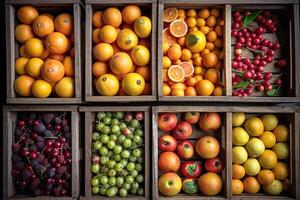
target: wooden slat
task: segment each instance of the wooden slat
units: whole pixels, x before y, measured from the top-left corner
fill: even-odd
[[[115,97],[107,96],[86,96],[85,99],[88,102],[141,102],[156,101],[156,96],[148,96],[142,95],[140,96],[113,96]]]
[[[151,150],[150,133],[150,113],[151,112],[148,111],[144,112],[144,145],[145,143],[144,150],[145,154],[144,156],[145,160],[144,167],[144,174],[145,179],[144,184],[144,188],[145,194],[143,199],[150,199],[152,195],[150,194],[151,186],[151,180],[150,171],[152,170],[151,153],[150,148]],[[146,108],[146,110],[149,110],[149,108]]]
[[[78,111],[78,107],[76,106],[63,106],[57,105],[59,106],[49,105],[38,105],[40,106],[29,105],[23,106],[25,105],[6,105],[8,106],[4,106],[3,109],[4,111],[19,112],[25,111],[23,112],[30,111],[56,111],[60,112],[67,111],[74,111],[74,112]]]
[[[5,33],[6,37],[6,64],[7,68],[6,72],[7,88],[7,97],[10,98],[14,97],[14,90],[13,85],[15,77],[15,73],[11,66],[14,66],[15,62],[15,51],[13,47],[14,47],[14,37],[15,39],[14,32],[15,23],[14,18],[14,14],[15,10],[13,6],[11,5],[6,5],[6,35]]]
[[[162,19],[164,6],[162,3],[159,3],[158,6],[158,14],[157,27],[158,25],[157,31],[158,35],[157,44],[157,82],[158,98],[163,97],[162,86],[163,86],[162,77],[162,59],[163,55],[162,48],[162,42],[163,42],[162,38],[163,24],[163,20],[160,19]]]
[[[294,4],[293,7],[293,25],[294,29],[293,31],[294,37],[293,35],[294,43],[294,47],[293,45],[294,51],[294,61],[295,69],[296,69],[294,73],[295,73],[295,92],[297,97],[299,97],[300,95],[300,68],[299,70],[300,62],[300,30],[299,26],[300,23],[299,18],[300,20],[299,13],[299,1],[298,4]]]
[[[72,143],[72,187],[71,196],[75,198],[77,198],[78,197],[80,193],[80,189],[79,172],[79,163],[80,159],[79,146],[79,113],[77,112],[72,111],[71,114],[71,123],[72,139],[71,137]]]
[[[300,190],[299,192],[300,182],[300,147],[299,143],[300,139],[300,127],[299,123],[300,119],[300,113],[298,112],[295,113],[295,118],[294,122],[293,122],[295,126],[294,129],[295,133],[294,134],[294,142],[293,140],[294,145],[294,149],[295,153],[294,153],[295,171],[295,179],[294,183],[295,193],[295,197],[296,199],[300,199]]]
[[[122,111],[122,112],[126,111],[131,112],[143,111],[147,111],[151,108],[147,106],[108,106],[110,107],[104,106],[81,106],[80,108],[79,106],[79,111],[82,112],[98,112],[102,111],[107,112],[113,112]]]
[[[154,122],[157,122],[159,109],[158,107],[152,107],[152,123],[153,121],[152,128],[152,164],[153,162],[152,171],[152,189],[153,193],[152,198],[156,200],[160,199],[159,198],[158,183],[158,142],[157,144],[158,138],[158,124]]]
[[[157,98],[157,59],[157,55],[159,55],[157,51],[157,25],[158,21],[163,21],[157,18],[157,13],[158,5],[155,1],[155,3],[152,3],[152,10],[151,14],[152,14],[151,18],[152,22],[151,43],[151,78],[152,94],[155,98],[155,101]]]
[[[92,6],[88,4],[87,6],[86,4],[85,17],[85,100],[88,101],[90,101],[86,98],[92,96],[92,76],[91,72],[92,60],[92,19],[93,11]]]
[[[155,3],[158,1],[154,0],[120,0],[116,1],[106,0],[100,0],[102,1],[96,0],[85,0],[86,4],[114,4],[127,3],[131,3],[135,4],[134,3],[138,4],[143,3]]]
[[[91,164],[91,154],[92,134],[91,134],[93,130],[92,128],[92,124],[91,122],[93,121],[91,112],[85,112],[84,116],[85,116],[84,120],[85,126],[84,131],[85,129],[85,149],[84,147],[85,153],[85,160],[84,158],[85,164],[85,177],[84,179],[86,184],[84,184],[84,191],[85,197],[91,198],[91,187],[90,183],[91,177],[91,170],[90,172]]]
[[[10,97],[12,98],[7,98],[7,103],[10,104],[78,104],[82,103],[81,100],[81,98],[33,98],[15,97]]]
[[[30,4],[42,4],[46,5],[53,4],[63,4],[70,3],[68,4],[73,3],[81,3],[81,1],[79,0],[50,0],[52,1],[46,0],[26,0],[26,2],[23,1],[25,0],[6,0],[6,3],[9,4],[25,4],[23,3]]]
[[[226,114],[226,131],[225,135],[226,141],[226,146],[225,150],[226,154],[225,158],[226,162],[225,163],[226,181],[227,181],[226,188],[226,197],[230,199],[231,197],[232,199],[232,192],[231,194],[232,188],[232,183],[231,185],[232,175],[232,113],[228,112]]]
[[[225,8],[225,88],[226,86],[225,91],[226,96],[231,96],[232,94],[232,80],[231,61],[231,53],[232,55],[231,42],[231,5],[226,5]]]
[[[281,3],[288,4],[296,3],[299,1],[295,0],[289,0],[285,1],[279,0],[267,0],[263,1],[259,0],[242,0],[244,1],[238,0],[203,0],[200,2],[197,0],[187,0],[179,2],[175,0],[159,0],[160,3],[179,3],[183,4],[185,3],[190,4],[194,3],[201,4],[212,4],[210,5],[219,4],[224,4],[228,3],[233,4],[283,4]]]

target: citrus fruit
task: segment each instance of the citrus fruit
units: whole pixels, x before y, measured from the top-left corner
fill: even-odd
[[[59,61],[54,59],[47,59],[44,63],[41,69],[41,74],[44,80],[48,81],[49,82],[57,82],[63,78],[65,73],[65,69],[63,64]]]
[[[197,23],[196,19],[192,17],[190,17],[185,20],[185,21],[188,27],[190,28],[189,31],[194,31],[198,30],[197,27],[195,27]]]
[[[183,61],[187,61],[191,60],[192,56],[191,51],[188,49],[182,49],[181,56],[181,60]]]
[[[194,73],[195,75],[199,75],[202,74],[203,70],[204,69],[200,66],[195,66],[194,69]],[[195,62],[192,63],[195,64]],[[201,81],[203,78],[202,76],[202,78]]]
[[[114,53],[113,49],[111,45],[106,43],[101,43],[97,44],[97,45],[93,47],[93,55],[96,59],[96,60],[104,62],[104,61],[108,61],[113,55]]]
[[[53,54],[63,54],[67,51],[69,43],[68,38],[63,34],[59,32],[53,32],[49,34],[48,34],[45,41],[45,45],[48,51]]]
[[[221,177],[218,174],[210,172],[208,172],[200,176],[197,183],[198,183],[199,190],[205,195],[210,195],[208,196],[216,195],[222,190],[222,186],[223,186]]]
[[[181,47],[179,45],[175,44],[173,44],[169,49],[167,53],[168,57],[173,61],[179,60],[181,56]]]
[[[265,147],[263,143],[260,139],[254,137],[252,138],[247,142],[245,146],[247,150],[250,157],[258,157],[264,153],[265,149]]]
[[[25,67],[25,70],[27,74],[33,77],[38,77],[40,74],[41,69],[44,63],[44,61],[42,59],[38,58],[31,58],[27,63]]]
[[[103,25],[103,18],[102,20],[103,16],[103,12],[101,11],[97,11],[93,13],[92,19],[92,23],[95,28],[101,28]]]
[[[183,9],[179,9],[178,12],[178,17],[185,18],[186,17],[185,10]]]
[[[249,136],[247,132],[246,132],[244,128],[240,127],[236,127],[232,129],[232,143],[235,145],[245,145],[249,140]]]
[[[254,117],[250,117],[252,118],[247,119],[245,123],[245,128],[249,135],[250,134],[252,136],[259,136],[263,133],[264,129],[264,127],[263,123],[260,118]]]
[[[257,175],[260,171],[261,167],[257,159],[253,158],[248,158],[248,160],[243,164],[244,170],[245,168],[245,173],[249,176],[253,176]]]
[[[141,16],[141,11],[139,7],[135,5],[127,5],[129,6],[125,6],[122,10],[122,17],[124,22],[130,25],[134,23],[136,20],[137,19]]]
[[[164,69],[168,69],[171,65],[171,61],[167,56],[163,56],[162,63],[163,61],[163,67]]]
[[[232,162],[236,164],[242,164],[247,161],[248,158],[248,154],[246,150],[243,146],[236,146],[232,148]]]
[[[117,32],[115,28],[113,26],[109,25],[107,25],[103,26],[100,30],[99,35],[101,40],[106,43],[113,43],[117,38],[118,33]]]
[[[262,133],[263,134],[259,136],[259,139],[262,140],[266,148],[271,148],[275,145],[276,141],[276,138],[274,134],[270,131],[265,131]]]
[[[170,33],[169,28],[165,28],[163,31],[163,42],[164,46],[163,44],[164,49],[166,49],[165,46],[166,48],[166,44],[168,44],[168,47],[172,46],[172,45],[177,43],[177,39]]]
[[[138,38],[136,34],[131,30],[127,28],[121,30],[118,35],[117,38],[117,42],[119,47],[123,50],[127,51],[131,49],[138,44]]]
[[[67,98],[73,97],[74,95],[75,86],[74,79],[71,77],[63,77],[55,86],[55,90],[56,94],[60,97]]]
[[[177,89],[173,89],[172,92],[172,96],[185,96],[184,90],[183,89],[175,88]]]
[[[198,95],[203,96],[209,96],[213,93],[214,87],[213,83],[208,80],[200,80],[195,86],[196,90]]]
[[[25,42],[25,44],[24,48],[26,55],[27,55],[31,57],[41,57],[44,51],[44,47],[42,41],[39,39],[35,38],[31,38],[29,39]]]
[[[199,81],[194,77],[189,77],[185,82],[187,86],[192,87],[196,86],[194,85]]]
[[[55,24],[55,30],[64,34],[67,36],[71,36],[71,35],[73,32],[73,19],[71,15],[66,13],[63,13],[59,15],[55,18],[54,26]]]
[[[46,98],[47,97],[51,94],[52,88],[51,84],[46,81],[39,79],[41,80],[36,80],[33,84],[31,90],[32,93],[34,97],[42,98]]]
[[[49,17],[44,15],[39,15],[41,16],[36,17],[33,22],[32,25],[34,33],[38,36],[43,38],[44,37],[48,35],[48,34],[53,32],[54,30],[54,24],[53,20]]]
[[[215,53],[210,52],[206,54],[203,57],[203,65],[207,68],[211,68],[215,66],[216,65],[218,60],[217,57]]]
[[[195,88],[193,87],[187,87],[184,91],[185,96],[197,96],[197,93]]]
[[[140,95],[143,91],[145,87],[145,81],[143,77],[140,74],[136,73],[129,73],[123,78],[122,83],[122,87],[126,94],[131,96],[135,96]]]
[[[63,64],[65,68],[65,76],[71,77],[75,75],[75,71],[73,58],[70,56],[66,56],[63,61]]]
[[[174,8],[166,8],[164,11],[163,21],[168,23],[171,22],[177,18],[178,14],[178,9]]]
[[[210,16],[210,11],[209,10],[205,8],[206,9],[201,9],[199,12],[199,17],[206,19],[207,18]]]
[[[109,7],[111,8],[107,8],[104,12],[102,18],[105,25],[111,25],[115,27],[116,28],[117,28],[121,25],[122,21],[122,15],[120,11],[118,11],[120,10],[114,7]]]
[[[278,123],[278,120],[276,116],[272,114],[265,114],[267,115],[263,115],[261,118],[261,119],[263,123],[265,131],[266,130],[272,130],[277,127]]]
[[[25,49],[25,45],[24,44],[20,46],[19,51],[19,55],[20,57],[24,57],[29,58],[30,56],[26,54]]]
[[[263,188],[265,192],[271,195],[278,195],[282,192],[283,188],[283,186],[281,182],[275,179],[271,184],[267,185],[266,184]]]
[[[259,157],[259,161],[261,166],[266,169],[270,169],[274,168],[274,167],[277,163],[277,159],[276,155],[273,151],[269,150],[265,150],[263,154]]]
[[[273,132],[276,138],[276,141],[279,142],[286,142],[289,137],[289,131],[287,127],[287,126],[281,124],[279,125],[274,129],[273,129],[272,133]]]
[[[168,70],[168,76],[170,79],[171,80],[175,82],[179,82],[183,80],[184,80],[185,76],[185,74],[184,70],[181,66],[177,65],[172,65]]]
[[[289,174],[289,169],[287,165],[288,164],[286,164],[282,162],[278,162],[272,170],[272,172],[273,172],[276,179],[281,180],[286,180],[284,179],[288,178]]]
[[[123,52],[119,52],[115,54],[111,57],[109,64],[110,64],[110,68],[114,74],[120,75],[121,74],[125,74],[131,71],[133,67],[133,65],[132,61],[130,57],[127,53]]]
[[[193,65],[188,62],[182,62],[178,65],[183,69],[185,73],[185,77],[189,77],[189,76],[193,75],[194,71],[194,69]]]
[[[150,83],[145,83],[145,87],[142,93],[142,95],[151,95],[152,91],[152,87]]]
[[[144,80],[147,82],[149,82],[151,79],[151,68],[147,66],[139,66],[141,67],[137,67],[135,70],[135,72],[143,76]]]
[[[215,87],[215,88],[212,95],[215,96],[222,96],[223,94],[223,88],[219,86],[217,87]]]
[[[232,114],[232,125],[235,126],[242,126],[245,120],[245,114],[242,112],[236,112]]]
[[[17,74],[21,75],[26,74],[25,67],[27,63],[29,60],[29,59],[25,57],[21,57],[17,59],[15,63],[15,70]]]
[[[20,21],[25,24],[31,24],[33,20],[37,17],[38,17],[39,13],[38,12],[34,7],[30,6],[22,6],[17,12],[17,16]]]
[[[213,16],[211,16],[206,19],[206,23],[208,27],[214,27],[216,24],[216,18]]]
[[[204,34],[200,31],[194,31],[189,33],[188,33],[186,37],[186,46],[193,52],[191,53],[196,53],[200,52],[205,48],[206,42],[206,38]]]
[[[163,78],[162,76],[163,80],[163,82],[167,82],[171,80],[168,78],[168,70],[167,69],[163,69],[163,75],[162,73]]]
[[[164,83],[163,86],[162,90],[163,96],[169,96],[171,94],[171,90],[168,84]]]
[[[185,36],[187,34],[188,28],[186,23],[185,22],[185,21],[179,19],[175,19],[177,20],[172,21],[169,26],[169,30],[171,34],[175,37],[179,38]]]
[[[257,176],[257,179],[259,183],[263,185],[267,185],[272,183],[275,177],[274,176],[273,172],[270,170],[266,169],[262,169]]]
[[[232,194],[234,195],[238,195],[242,193],[243,191],[243,184],[240,180],[236,179],[232,179]]]
[[[119,89],[119,82],[117,78],[114,75],[110,74],[103,74],[97,79],[96,84],[96,88],[99,93],[104,96],[113,96],[117,94]]]
[[[131,51],[131,54],[130,54],[133,61],[136,65],[140,66],[144,66],[148,64],[150,60],[150,53],[149,51],[145,46],[141,45],[136,45],[138,46],[133,47]]]
[[[34,82],[34,78],[31,77],[27,75],[22,75],[18,77],[17,77],[14,82],[14,88],[16,93],[21,96],[25,96],[26,97],[31,96],[31,88]]]
[[[171,85],[171,90],[178,89],[186,90],[184,89],[186,89],[186,85],[183,83],[175,83]]]
[[[18,42],[22,43],[26,42],[29,39],[34,37],[34,34],[32,29],[31,26],[24,24],[19,24],[21,25],[17,25],[15,29],[15,37]]]
[[[207,40],[210,42],[215,42],[217,38],[217,35],[215,31],[210,31],[206,36]]]
[[[151,28],[152,26],[151,21],[148,17],[144,16],[142,16],[137,19],[136,20],[134,23],[134,30],[137,35],[141,38],[147,38],[151,33]]]
[[[243,181],[244,191],[248,193],[252,193],[253,194],[258,192],[260,188],[260,184],[259,183],[255,177],[246,177]]]
[[[289,155],[289,148],[288,144],[284,143],[276,143],[273,147],[272,149],[276,155],[278,159],[287,159],[287,158]]]
[[[64,58],[65,58],[63,54],[49,54],[47,58],[51,58],[57,60],[61,62],[63,62]]]
[[[214,68],[211,68],[207,70],[206,71],[204,75],[204,78],[210,81],[214,84],[218,83],[220,78],[220,72],[218,70]]]
[[[244,167],[238,164],[233,164],[232,167],[232,178],[235,179],[240,179],[244,177],[245,175],[245,171]]]
[[[44,59],[48,58],[49,54],[50,54],[48,50],[46,49],[44,49],[44,51],[40,58],[43,60],[46,60]]]
[[[95,62],[92,66],[92,72],[93,76],[98,77],[104,74],[108,73],[108,67],[106,62]]]

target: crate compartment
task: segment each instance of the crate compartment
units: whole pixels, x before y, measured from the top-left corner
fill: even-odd
[[[108,199],[105,192],[101,192],[104,187],[108,186],[107,190],[113,186],[117,187],[117,193],[113,198],[120,199],[149,199],[151,195],[150,192],[150,172],[151,168],[150,159],[149,120],[149,107],[128,107],[80,107],[80,111],[84,112],[85,120],[85,131],[86,135],[85,140],[85,177],[84,196],[80,197],[82,199]],[[141,143],[134,138],[138,135],[134,133],[125,132],[129,130],[117,131],[113,125],[104,125],[107,127],[111,127],[111,131],[114,131],[114,134],[110,132],[105,136],[104,132],[99,131],[100,126],[106,121],[109,115],[112,114],[112,122],[116,120],[117,115],[114,114],[118,112],[126,114],[126,112],[134,114],[138,112],[144,116],[143,120],[139,121],[143,135],[138,138],[142,139]],[[131,176],[131,169],[126,166],[130,162],[137,164],[142,165],[142,169],[134,167],[133,171],[138,170],[137,173],[144,177],[144,181],[134,179],[134,182],[139,182],[139,188],[143,188],[143,194],[140,195],[132,193],[131,188],[127,190],[126,198],[119,195],[120,188],[125,187],[124,183],[119,185],[114,185],[113,180],[110,180],[113,175],[109,175],[107,171],[103,172],[104,168],[117,172],[115,177],[122,176],[126,183],[126,177]],[[131,150],[129,146],[123,145],[123,141],[125,135],[126,140],[135,141],[141,144],[135,144],[134,149],[138,149],[143,152],[140,158],[140,161],[136,160],[136,161],[126,157],[123,152]],[[122,147],[121,153],[113,153],[115,149],[111,149],[111,144],[106,143],[104,137],[109,136],[109,142]],[[106,164],[100,164],[100,169],[95,168],[98,162],[99,156],[101,162],[105,158],[111,160]],[[111,167],[116,158],[115,165],[123,164],[123,170],[116,169]],[[99,171],[109,179],[107,184],[99,174]],[[96,179],[104,181],[98,184],[92,185],[91,181]],[[120,114],[119,117],[119,123],[123,122],[128,124]],[[104,151],[103,148],[109,151],[107,155]],[[134,157],[132,151],[129,157]],[[134,184],[129,181],[129,185],[131,186]],[[99,115],[104,115],[107,117],[103,118]],[[128,163],[122,164],[124,161],[128,161]],[[117,135],[117,140],[114,139],[112,139]],[[99,146],[101,150],[96,150]],[[120,124],[120,128],[124,125]],[[133,139],[129,139],[132,135]],[[121,156],[121,161],[118,157]],[[111,154],[115,154],[108,157]]]
[[[59,96],[52,94],[47,98],[44,98],[43,103],[53,104],[58,102],[62,104],[69,103],[69,104],[81,102],[81,46],[80,42],[81,38],[81,31],[80,33],[81,25],[81,12],[80,1],[58,2],[50,3],[46,1],[40,1],[38,2],[31,2],[31,6],[35,7],[39,13],[48,13],[56,17],[58,15],[62,13],[66,13],[70,14],[73,18],[73,38],[74,42],[71,46],[73,47],[72,54],[74,58],[73,58],[74,76],[73,74],[74,82],[74,92],[73,97],[67,98],[64,97],[60,98]],[[24,6],[24,2],[16,1],[8,1],[6,5],[7,12],[6,15],[7,22],[6,25],[7,35],[6,40],[8,48],[7,49],[7,63],[9,67],[7,69],[7,84],[8,88],[7,93],[7,103],[12,103],[19,104],[23,103],[32,104],[40,104],[42,103],[40,99],[33,96],[23,97],[19,95],[15,92],[14,86],[14,82],[16,78],[20,76],[16,72],[16,66],[15,62],[21,55],[19,49],[23,43],[19,43],[15,38],[15,27],[21,23],[17,17],[17,10],[23,6]],[[62,55],[51,55],[51,58],[62,59]],[[31,76],[36,76],[36,72],[31,71]],[[38,62],[34,62],[36,67]],[[69,75],[70,77],[72,73],[70,71]],[[34,37],[41,39],[35,35]],[[69,53],[65,55],[66,57]],[[43,44],[45,49],[45,45]],[[38,79],[37,77],[34,79]]]
[[[4,199],[36,199],[40,198],[49,199],[70,199],[78,197],[79,193],[79,142],[78,135],[79,127],[77,107],[61,108],[63,107],[31,107],[13,106],[15,107],[6,106],[4,109],[4,144],[5,149],[4,168]],[[40,182],[42,193],[36,193],[37,197],[34,197],[31,188],[34,182],[24,176],[28,176],[37,175],[38,180],[31,179]],[[58,187],[60,195],[64,187],[66,194],[57,198],[54,194],[54,187]],[[43,123],[44,125],[35,126],[28,123],[35,122],[36,119],[39,124]],[[51,167],[55,168],[55,174],[49,172]],[[45,158],[41,161],[38,160],[41,153]],[[63,171],[60,176],[57,171],[60,167]],[[47,181],[51,181],[53,186],[48,188],[49,185]],[[62,187],[57,184],[61,184],[55,181],[62,181]],[[54,119],[52,113],[55,113],[56,119]],[[26,186],[22,188],[23,181]],[[41,129],[47,129],[40,133]],[[60,123],[64,122],[65,125],[59,124]],[[66,172],[62,166],[65,166]],[[23,139],[24,135],[27,138]],[[63,136],[66,141],[63,141]],[[58,162],[58,159],[63,160]],[[66,184],[63,183],[65,179]]]
[[[86,25],[85,29],[86,33],[86,51],[85,90],[85,101],[91,102],[106,101],[104,102],[113,101],[124,102],[135,101],[156,101],[156,16],[157,3],[154,1],[118,1],[114,2],[108,1],[100,1],[86,0]],[[143,45],[149,50],[150,56],[149,63],[141,68],[137,65],[144,65],[143,63],[137,64],[136,59],[132,59],[131,53],[131,49],[124,50],[125,48],[121,45],[123,49],[119,48],[117,41],[118,39],[106,46],[112,45],[114,51],[112,56],[115,57],[116,53],[120,52],[127,53],[127,55],[121,55],[119,60],[123,59],[123,61],[132,60],[134,66],[138,68],[133,68],[129,71],[123,67],[123,72],[119,72],[120,69],[110,67],[110,60],[112,59],[101,60],[102,58],[96,59],[93,52],[94,46],[98,47],[101,42],[95,40],[95,35],[100,26],[94,27],[96,26],[92,22],[94,14],[99,11],[105,11],[106,8],[115,7],[122,12],[123,7],[130,5],[130,4],[138,6],[141,11],[141,16],[147,16],[151,21],[151,32],[149,36],[145,38],[138,37],[138,45]],[[142,73],[145,81],[145,88],[143,92],[138,94],[130,94],[136,96],[131,96],[122,89],[121,90],[123,77],[130,72]],[[107,73],[112,74],[119,80],[119,86],[117,87],[117,93],[111,94],[109,95],[115,95],[112,97],[105,93],[101,94],[96,88],[96,80],[102,75]],[[127,27],[128,27],[134,31],[133,25],[127,25],[122,18],[122,22],[118,28],[120,31]],[[101,73],[95,73],[98,64],[102,69],[105,64],[102,63],[106,63],[106,70]],[[118,73],[124,73],[121,75]],[[126,95],[126,98],[122,97]]]

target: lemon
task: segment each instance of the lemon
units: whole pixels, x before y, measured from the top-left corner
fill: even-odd
[[[248,142],[249,138],[249,137],[248,133],[243,129],[245,128],[239,127],[235,127],[234,129],[233,127],[232,134],[232,141],[234,145],[244,145]]]
[[[242,112],[235,112],[237,113],[233,113],[232,116],[232,125],[235,126],[242,126],[245,120],[245,114]]]
[[[262,120],[257,117],[252,117],[248,119],[247,119],[245,123],[245,128],[249,135],[250,134],[252,136],[259,136],[263,133],[264,129],[264,126]]]

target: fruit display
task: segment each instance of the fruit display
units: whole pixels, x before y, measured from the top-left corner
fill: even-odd
[[[60,97],[67,98],[74,97],[75,84],[74,81],[75,68],[74,63],[74,39],[73,28],[74,24],[72,15],[68,13],[60,13],[54,16],[52,13],[40,12],[35,8],[31,6],[22,6],[16,12],[18,21],[15,30],[15,39],[19,45],[17,56],[15,63],[15,68],[16,78],[13,85],[15,93],[21,97],[36,97],[40,98],[53,97]]]
[[[71,134],[70,117],[69,113],[39,112],[23,112],[18,114],[12,147],[12,154],[11,158],[12,162],[12,171],[10,172],[13,178],[13,183],[16,190],[17,194],[37,196],[71,196],[71,185],[72,173],[71,169],[72,157]]]
[[[254,115],[248,116],[241,112],[237,113],[233,113],[232,120],[233,129],[232,132],[232,141],[233,145],[232,152],[232,159],[233,163],[232,168],[232,195],[238,195],[244,192],[245,193],[256,194],[254,193],[263,192],[272,195],[279,195],[287,191],[289,187],[289,164],[288,160],[289,156],[289,128],[283,123],[281,121],[279,117],[273,114]]]
[[[222,178],[221,178],[224,165],[221,155],[221,150],[220,139],[221,141],[220,129],[222,122],[221,115],[218,113],[201,113],[197,112],[175,113],[158,113],[158,120],[159,134],[158,147],[159,151],[158,162],[159,175],[158,180],[158,189],[160,193],[165,196],[174,196],[179,194],[194,195],[194,194],[211,196],[220,194],[222,192],[223,184]]]
[[[163,83],[162,86],[162,96],[223,96],[223,86],[221,77],[223,66],[223,59],[224,55],[223,48],[223,31],[225,23],[223,17],[222,10],[218,8],[213,8],[209,9],[205,8],[197,10],[193,9],[184,10],[171,7],[163,10],[163,18],[162,49],[163,53],[162,62],[162,78]]]
[[[121,8],[113,7],[109,7],[103,10],[94,11],[92,18],[92,23],[93,27],[92,36],[93,46],[92,51],[93,59],[92,70],[91,72],[93,76],[93,85],[98,95],[107,96],[126,96],[151,95],[151,38],[152,26],[151,15],[147,11],[136,5],[128,5]]]
[[[117,196],[124,197],[128,195],[133,195],[144,196],[144,173],[144,112],[99,112],[96,114],[95,125],[95,129],[92,135],[92,141],[91,170],[92,175],[91,182],[85,184],[91,184],[91,193],[94,195],[100,195],[109,197],[113,197]]]
[[[285,43],[282,29],[284,28],[279,23],[279,19],[269,11],[265,10],[258,10],[260,11],[252,12],[248,11],[242,12],[237,11],[232,14],[232,20],[233,18],[231,36],[235,40],[234,49],[234,57],[232,61],[232,74],[233,96],[246,97],[250,95],[259,96],[281,96],[280,91],[285,82],[283,78],[286,73],[287,63],[286,58],[280,56],[288,56],[287,54],[280,50],[285,48]]]

